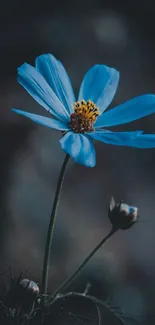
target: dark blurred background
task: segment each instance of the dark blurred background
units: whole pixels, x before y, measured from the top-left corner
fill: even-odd
[[[57,180],[64,155],[59,144],[60,133],[40,126],[12,112],[12,107],[46,115],[46,111],[36,103],[16,81],[16,69],[25,61],[33,65],[36,57],[44,53],[52,53],[64,64],[71,78],[76,94],[84,74],[92,65],[99,63],[109,65],[119,70],[121,75],[119,87],[112,106],[144,93],[155,93],[155,1],[132,0],[128,2],[120,0],[100,0],[36,1],[16,1],[6,0],[0,4],[0,148],[1,155],[0,166],[0,273],[10,265],[14,274],[19,274],[22,269],[30,279],[40,280],[47,227]],[[110,228],[107,213],[108,206],[111,195],[115,195],[117,200],[123,199],[128,203],[139,207],[140,220],[131,230],[117,233],[96,255],[71,289],[83,290],[88,280],[92,285],[91,292],[115,307],[122,307],[126,314],[148,325],[154,323],[155,285],[155,222],[154,218],[155,202],[154,197],[155,183],[155,149],[143,150],[122,147],[108,146],[98,142],[96,146],[97,156],[97,166],[93,169],[71,163],[67,173],[57,217],[50,268],[49,291],[52,292],[79,264]],[[155,114],[130,124],[115,128],[115,130],[131,130],[142,129],[146,132],[155,133]],[[8,274],[0,278],[1,283],[7,282]]]

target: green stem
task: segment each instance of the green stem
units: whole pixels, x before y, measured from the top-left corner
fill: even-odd
[[[50,304],[50,306],[54,304],[57,301],[62,299],[63,300],[70,297],[78,297],[83,298],[87,300],[90,300],[96,304],[96,308],[98,305],[98,307],[100,306],[104,308],[110,313],[112,313],[118,320],[121,325],[125,325],[124,324],[123,316],[121,319],[121,316],[112,308],[105,302],[93,296],[86,294],[88,295],[82,294],[84,293],[73,292],[69,292],[56,297],[54,301]],[[98,314],[99,315],[100,311]]]
[[[93,256],[107,240],[119,229],[113,228],[112,228],[108,235],[103,238],[99,243],[86,258],[73,274],[55,291],[51,298],[52,298],[52,300],[56,297],[58,293],[61,293],[61,291],[67,288],[75,279],[83,269],[88,262]]]
[[[50,252],[53,235],[56,217],[57,208],[61,191],[62,189],[63,182],[66,169],[67,166],[69,161],[70,156],[67,154],[66,154],[60,173],[57,185],[55,196],[54,200],[51,214],[50,219],[47,236],[46,243],[44,259],[42,275],[42,294],[46,294],[47,292],[48,273],[50,256]]]

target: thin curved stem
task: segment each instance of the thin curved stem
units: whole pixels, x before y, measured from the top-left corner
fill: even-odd
[[[48,270],[49,268],[50,251],[53,235],[56,217],[56,214],[59,200],[61,191],[62,189],[63,182],[66,169],[67,166],[69,161],[70,156],[67,154],[66,154],[60,173],[58,181],[56,191],[51,214],[50,219],[47,236],[45,251],[43,267],[42,276],[42,294],[46,294],[47,292]]]
[[[54,293],[51,298],[54,299],[57,295],[59,293],[68,287],[75,279],[83,269],[85,266],[94,255],[107,240],[119,229],[113,228],[112,228],[108,235],[103,238],[99,243],[85,259],[80,265],[74,273],[64,282],[63,283]]]
[[[83,293],[73,292],[69,292],[65,294],[56,295],[58,296],[51,302],[50,306],[51,306],[57,301],[62,299],[63,300],[69,297],[79,297],[87,299],[85,300],[90,300],[95,303],[96,303],[96,306],[101,306],[108,310],[111,313],[118,319],[121,325],[124,325],[124,321],[123,320],[120,316],[120,315],[115,312],[112,308],[103,301],[93,296],[89,295],[84,295]]]

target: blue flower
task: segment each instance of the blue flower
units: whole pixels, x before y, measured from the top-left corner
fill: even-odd
[[[120,132],[115,132],[109,131],[103,128],[128,123],[153,113],[155,112],[155,95],[143,95],[130,100],[123,104],[117,106],[104,113],[106,109],[111,102],[115,94],[119,80],[119,72],[113,68],[108,67],[104,65],[95,65],[86,73],[81,84],[77,102],[67,73],[60,61],[50,54],[38,56],[35,62],[35,67],[25,63],[18,69],[18,81],[37,102],[42,106],[51,114],[50,118],[22,111],[17,109],[12,109],[17,113],[25,116],[38,123],[54,129],[63,131],[63,135],[60,141],[62,149],[67,153],[78,163],[90,167],[94,167],[96,163],[96,156],[93,139],[109,144],[142,148],[150,148],[155,147],[155,134],[142,134],[144,131]]]

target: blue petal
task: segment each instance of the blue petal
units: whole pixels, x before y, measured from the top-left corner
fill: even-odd
[[[116,70],[112,68],[108,67],[104,65],[95,65],[89,70],[88,71],[84,77],[84,78],[81,85],[79,95],[79,100],[83,99],[87,101],[88,100],[90,99],[92,101],[99,107],[101,112],[103,112],[108,106],[111,102],[115,94],[118,85],[119,79],[119,72]]]
[[[60,100],[67,109],[69,113],[73,111],[73,104],[75,101],[75,97],[71,83],[68,75],[66,71],[60,61],[56,60],[56,58],[50,54],[47,54],[37,57],[36,62],[36,67],[37,69],[42,75]]]
[[[11,110],[17,113],[26,117],[27,117],[35,122],[45,126],[48,127],[59,130],[63,130],[65,131],[69,129],[69,127],[62,122],[58,120],[51,118],[49,118],[35,114],[30,113],[16,109],[13,109]]]
[[[136,209],[137,211],[137,207],[133,206],[129,206],[129,213],[131,213],[135,211]]]
[[[88,137],[82,134],[77,134],[73,132],[69,131],[62,137],[60,141],[62,149],[72,157],[77,163],[82,164],[88,167],[94,167],[96,164],[96,155],[94,145],[92,140]]]
[[[49,86],[43,77],[35,68],[30,65],[25,63],[25,64],[18,68],[18,81],[28,92],[35,100],[54,116],[63,121],[66,122],[69,120],[69,114],[63,105]]]
[[[124,146],[128,145],[128,141],[129,142],[132,140],[133,142],[135,141],[133,139],[138,138],[142,133],[142,131],[123,132],[114,132],[102,130],[103,131],[96,131],[96,130],[93,132],[87,133],[90,137],[96,140],[98,140],[107,144],[118,145]]]
[[[153,95],[147,94],[149,95],[145,95],[139,96],[116,107],[106,112],[100,116],[98,118],[95,124],[95,127],[109,127],[117,125],[119,125],[133,121],[143,117],[151,114],[155,112],[155,95]]]
[[[146,148],[155,148],[155,134],[143,134],[136,138],[131,140],[128,142],[128,146],[134,147],[137,148],[145,149]]]

